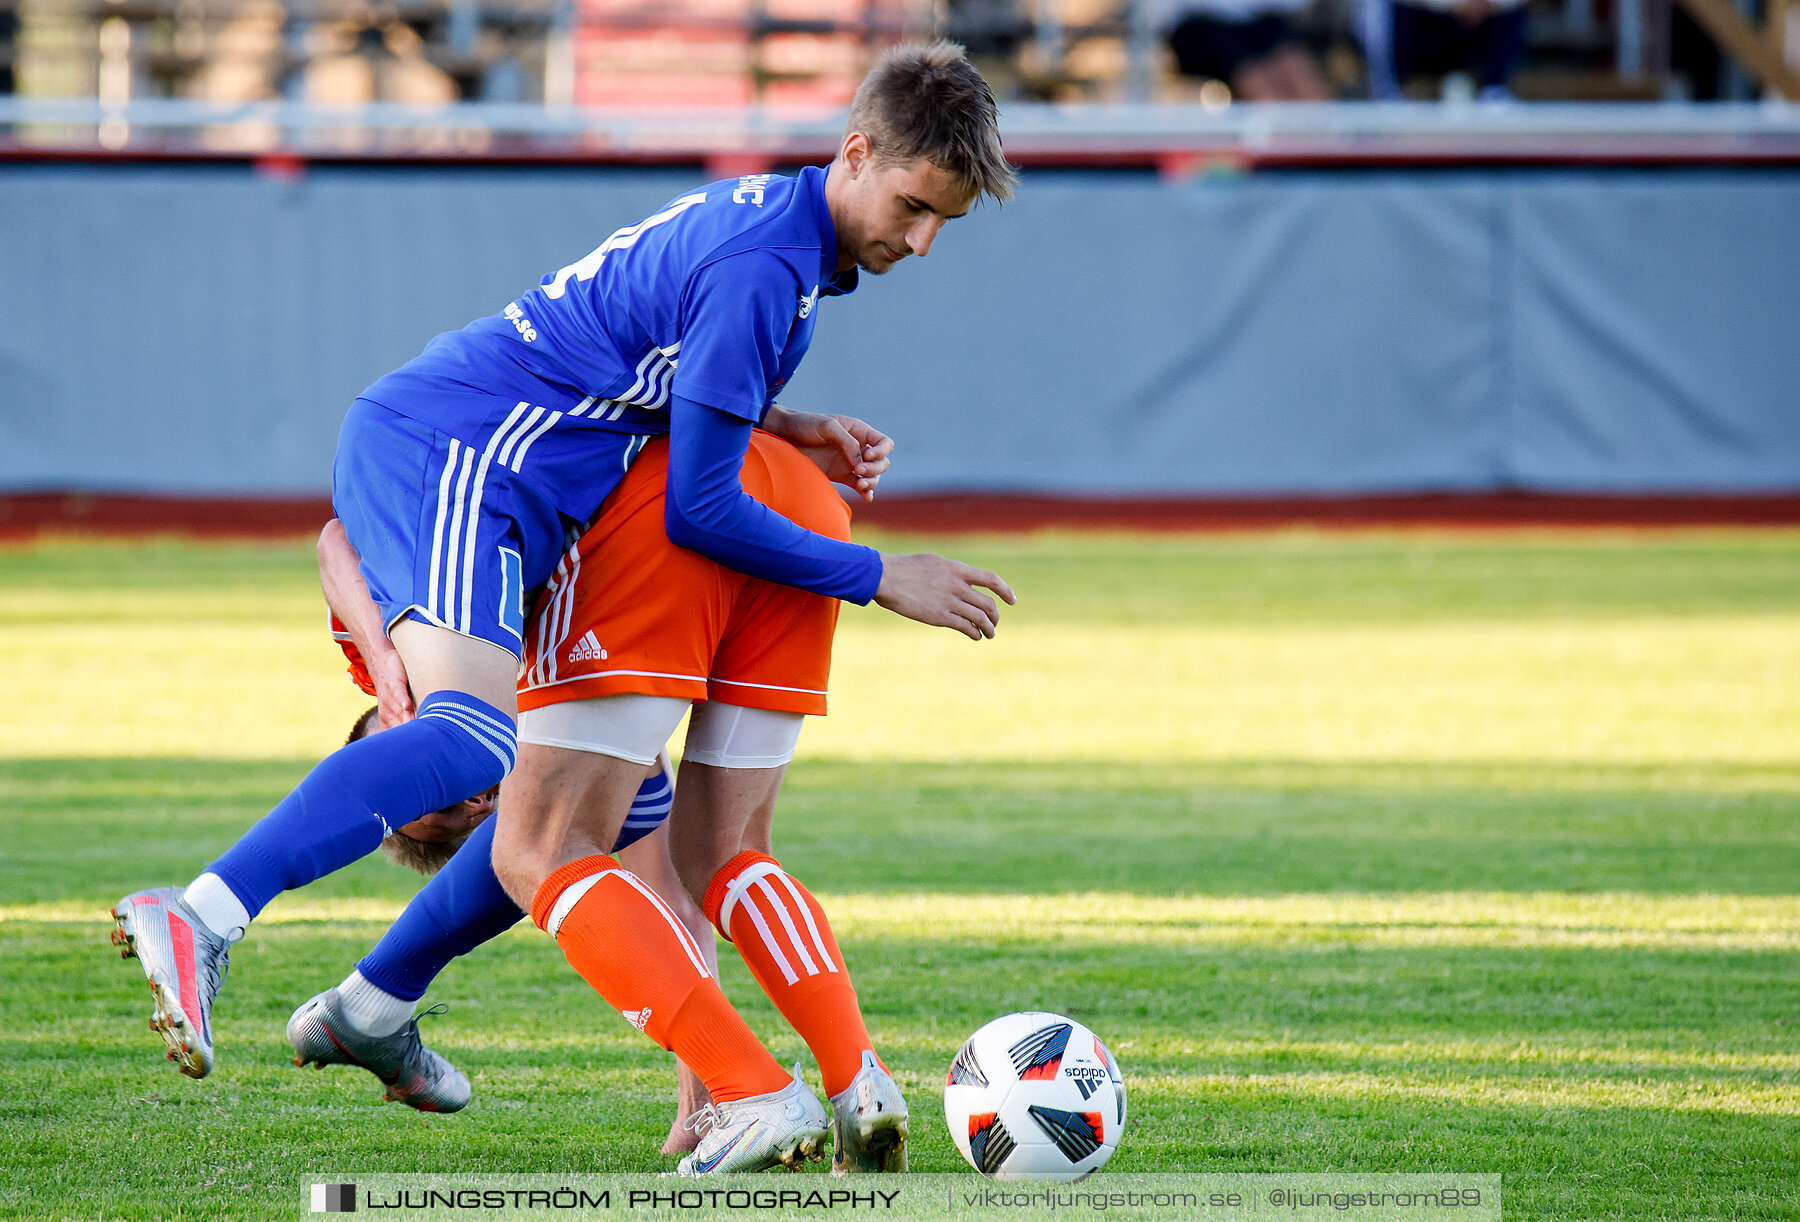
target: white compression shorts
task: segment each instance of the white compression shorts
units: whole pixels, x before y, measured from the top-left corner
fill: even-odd
[[[726,769],[763,769],[783,766],[792,760],[805,718],[804,714],[744,707],[710,701],[697,705],[690,720],[683,759]]]
[[[597,753],[649,766],[672,734],[691,702],[681,698],[630,693],[564,702],[521,712],[518,724],[519,742]],[[749,769],[779,767],[791,761],[804,720],[803,714],[740,707],[708,700],[693,707],[683,758],[714,767]]]
[[[628,693],[610,696],[563,702],[521,712],[518,724],[519,742],[604,754],[646,766],[652,764],[689,707],[689,699]]]

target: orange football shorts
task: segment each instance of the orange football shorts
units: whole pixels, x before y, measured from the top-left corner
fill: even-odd
[[[668,442],[651,441],[602,508],[594,524],[565,556],[547,584],[528,627],[518,698],[521,711],[562,702],[627,693],[667,696],[812,715],[824,715],[838,600],[746,576],[669,542],[664,522]],[[746,493],[809,530],[848,541],[850,510],[817,466],[789,443],[759,430],[753,434],[741,477]]]
[[[366,663],[348,630],[336,614],[328,611],[328,626],[331,634],[342,650],[348,663],[347,672],[354,684],[368,695],[376,696],[377,692]]]

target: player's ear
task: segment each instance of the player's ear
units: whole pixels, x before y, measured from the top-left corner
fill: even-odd
[[[499,787],[497,786],[467,799],[457,807],[461,813],[468,817],[485,816],[493,811],[497,802]]]
[[[865,133],[853,131],[846,136],[840,151],[840,156],[852,178],[858,177],[869,162],[872,152],[872,143]]]

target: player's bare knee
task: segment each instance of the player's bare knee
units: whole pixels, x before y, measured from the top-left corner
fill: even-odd
[[[559,703],[525,710],[520,720],[520,762],[501,795],[502,822],[495,844],[495,868],[510,896],[536,889],[551,873],[573,859],[609,851],[616,842],[645,774],[688,706],[687,700],[628,694]]]
[[[560,834],[552,845],[541,829],[525,825],[525,820],[512,820],[500,815],[492,850],[492,862],[495,875],[510,898],[522,908],[529,909],[538,889],[555,867],[561,843]]]

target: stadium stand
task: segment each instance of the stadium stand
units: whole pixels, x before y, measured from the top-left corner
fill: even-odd
[[[874,50],[906,36],[946,35],[968,44],[1004,99],[1103,102],[1199,99],[1226,105],[1231,94],[1182,75],[1166,40],[1188,6],[1178,0],[523,0],[0,0],[0,91],[47,98],[92,97],[113,106],[144,98],[186,98],[232,104],[283,98],[335,103],[476,101],[646,109],[674,107],[841,106]],[[1760,91],[1800,99],[1800,5],[1769,0],[1754,19],[1729,0],[1537,0],[1526,8],[1523,55],[1512,87],[1520,97],[1543,100],[1750,99]],[[1380,64],[1372,76],[1361,58],[1389,0],[1297,0],[1281,6],[1339,98],[1386,90]],[[1409,86],[1411,97],[1438,96],[1434,78]],[[1226,15],[1256,7],[1227,4]]]

